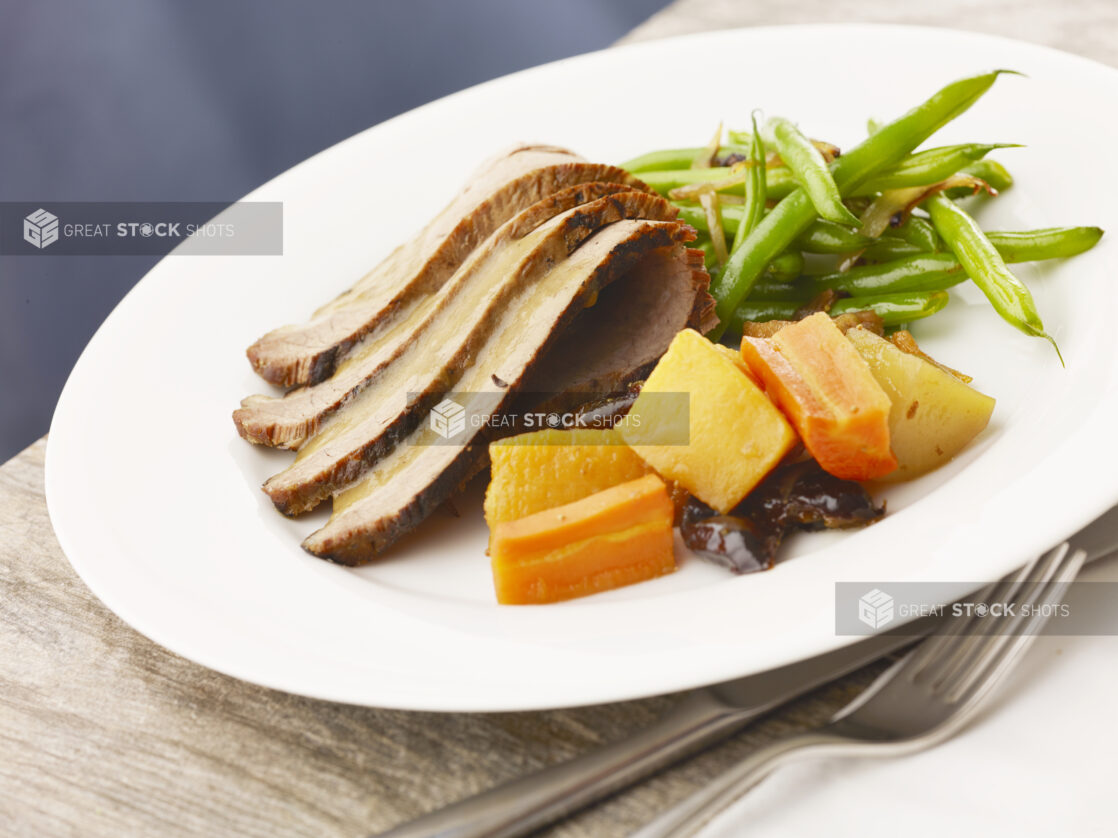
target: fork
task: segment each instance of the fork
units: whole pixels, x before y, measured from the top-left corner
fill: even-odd
[[[746,757],[722,776],[634,834],[632,838],[682,838],[693,835],[781,764],[811,756],[898,756],[928,748],[949,738],[971,719],[984,698],[1008,675],[1047,621],[1053,607],[1060,603],[1087,556],[1084,550],[1071,551],[1066,542],[981,592],[979,601],[1015,603],[1014,616],[1007,616],[994,632],[985,633],[983,617],[964,614],[951,620],[882,674],[873,684],[820,728],[771,743]]]

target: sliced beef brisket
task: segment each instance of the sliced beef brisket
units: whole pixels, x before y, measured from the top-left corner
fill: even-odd
[[[395,249],[384,261],[342,295],[319,309],[306,324],[282,326],[259,339],[246,351],[253,368],[268,381],[284,387],[316,383],[331,376],[338,364],[366,334],[389,327],[396,318],[407,315],[427,295],[434,292],[453,274],[474,249],[507,220],[538,201],[568,186],[597,181],[612,181],[642,186],[620,168],[589,163],[571,152],[548,146],[521,146],[484,164],[457,196],[438,216],[410,241]]]
[[[263,395],[249,396],[232,416],[241,436],[250,442],[283,448],[298,449],[308,437],[315,434],[327,419],[372,383],[414,343],[420,340],[445,340],[446,334],[432,334],[432,329],[447,326],[448,318],[463,320],[470,315],[469,307],[500,279],[492,269],[520,240],[557,215],[610,194],[632,191],[630,186],[613,183],[594,182],[565,188],[543,199],[507,221],[474,251],[443,286],[393,323],[390,327],[369,335],[356,346],[331,377],[319,383],[295,389],[280,398]]]
[[[425,519],[484,461],[489,438],[486,417],[497,418],[506,410],[535,363],[554,345],[554,336],[572,321],[589,300],[656,250],[677,245],[691,239],[695,232],[678,222],[625,220],[607,226],[504,305],[499,321],[461,374],[455,390],[469,420],[452,441],[445,439],[426,423],[418,426],[388,454],[371,467],[361,481],[335,496],[333,514],[326,526],[308,536],[303,545],[309,552],[348,565],[365,563]]]
[[[300,448],[295,464],[267,481],[263,487],[280,511],[294,515],[312,508],[354,481],[398,444],[451,388],[466,389],[458,381],[503,334],[502,329],[517,330],[524,341],[544,341],[566,321],[568,306],[558,309],[552,323],[533,321],[533,328],[544,328],[544,334],[529,334],[527,327],[508,320],[508,312],[517,302],[547,295],[547,288],[555,284],[552,275],[565,276],[571,272],[567,264],[581,252],[581,245],[598,231],[627,219],[674,220],[676,210],[662,198],[643,192],[620,192],[583,204],[557,216],[493,254],[479,270],[459,300],[439,311],[427,338],[413,342],[364,389],[324,423],[320,431]],[[580,265],[585,257],[578,257],[572,264]]]

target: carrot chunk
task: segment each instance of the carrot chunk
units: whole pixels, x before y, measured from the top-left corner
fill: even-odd
[[[498,523],[492,531],[490,550],[497,601],[503,604],[542,604],[575,598],[639,582],[676,570],[673,548],[673,506],[664,482],[653,474],[596,493],[575,502],[536,513],[516,520]]]
[[[763,382],[767,391],[789,418],[808,450],[825,470],[843,479],[864,480],[882,477],[897,469],[897,461],[890,448],[889,418],[891,402],[860,354],[826,314],[818,313],[779,330],[772,338],[743,338],[740,351],[746,363]]]

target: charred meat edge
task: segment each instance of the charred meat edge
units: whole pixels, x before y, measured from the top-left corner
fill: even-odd
[[[327,525],[313,533],[302,544],[308,552],[338,563],[352,566],[366,563],[417,526],[446,500],[485,461],[489,439],[479,431],[461,448],[435,446],[439,452],[445,451],[448,459],[438,472],[421,477],[414,492],[388,509],[359,500],[333,516]],[[525,350],[531,353],[515,377],[508,370],[502,378],[510,384],[494,411],[505,410],[514,393],[536,362],[548,352],[561,328],[569,323],[581,309],[585,300],[627,272],[652,251],[694,239],[694,231],[685,225],[671,222],[631,221],[603,231],[600,236],[625,233],[624,224],[634,228],[588,270],[562,311],[557,314],[550,335],[525,335]]]
[[[369,466],[391,451],[453,386],[490,337],[491,331],[501,318],[506,302],[565,258],[600,228],[623,219],[644,218],[663,220],[675,219],[676,209],[661,197],[645,193],[628,192],[607,196],[573,209],[547,223],[554,227],[520,264],[515,276],[497,279],[502,283],[499,293],[486,310],[477,313],[477,320],[465,325],[454,336],[453,355],[440,370],[421,370],[422,379],[412,379],[410,392],[419,394],[387,421],[372,428],[360,426],[310,454],[265,482],[263,489],[282,513],[291,515],[307,511],[362,476]],[[409,393],[385,393],[375,384],[363,392],[362,398],[395,399]],[[346,416],[345,410],[334,415],[340,420]],[[409,363],[404,355],[396,363]],[[321,432],[329,432],[329,421]]]
[[[340,365],[332,377],[322,382],[293,390],[281,398],[259,395],[247,397],[232,417],[239,433],[248,442],[283,448],[298,448],[306,438],[316,433],[323,421],[374,380],[375,376],[418,339],[472,275],[486,266],[486,258],[499,248],[523,237],[558,214],[610,194],[633,191],[631,186],[615,183],[592,182],[565,188],[532,205],[505,223],[469,256],[453,277],[439,289],[435,307],[402,317],[392,329],[368,336],[349,355],[348,362]]]
[[[317,383],[331,376],[339,362],[363,336],[385,325],[420,298],[438,289],[480,243],[509,218],[550,194],[571,185],[596,181],[623,182],[641,190],[645,186],[618,167],[588,163],[572,153],[557,149],[526,149],[500,159],[475,176],[463,192],[412,240],[400,246],[353,287],[315,312],[309,323],[281,327],[260,338],[246,352],[254,371],[270,382],[285,387]]]

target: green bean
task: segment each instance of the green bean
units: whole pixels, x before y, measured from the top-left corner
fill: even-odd
[[[877,177],[849,192],[851,196],[859,197],[872,195],[885,189],[904,188],[935,183],[957,172],[969,173],[986,181],[997,190],[1008,188],[1012,183],[1012,179],[1005,167],[995,161],[977,159],[995,148],[1016,147],[1012,144],[965,144],[931,149],[907,156],[896,165],[887,168]],[[686,168],[689,158],[677,168],[642,172],[640,178],[660,194],[666,195],[670,190],[686,185],[731,177],[731,169],[727,167],[694,170]],[[798,184],[792,171],[787,166],[769,166],[768,171],[768,198],[778,200],[785,197],[797,188]],[[963,188],[956,193],[969,194],[969,190]],[[837,160],[829,165],[833,173]],[[682,149],[679,152],[700,150]]]
[[[987,232],[986,236],[999,252],[1004,260],[1011,263],[1033,261],[1074,256],[1091,249],[1100,239],[1104,232],[1100,227],[1077,227],[1052,228],[1027,231],[1005,232]]]
[[[866,248],[861,254],[861,258],[864,262],[871,263],[885,262],[910,256],[918,255],[926,252],[919,247],[901,239],[886,237],[882,237]]]
[[[809,142],[828,158],[838,157],[841,151],[838,147],[831,143],[823,140],[809,138]],[[756,132],[756,128],[753,133],[749,132],[737,131],[731,129],[726,132],[730,143],[742,145],[751,145]]]
[[[766,268],[764,275],[776,282],[785,283],[800,276],[803,270],[804,262],[802,254],[793,250],[789,250],[774,259]],[[718,261],[713,244],[708,236],[703,235],[688,246],[701,250],[704,254],[705,267],[712,276],[716,275],[719,269]]]
[[[732,173],[730,168],[724,167],[714,167],[705,169],[675,169],[659,171],[640,172],[640,179],[655,191],[665,196],[672,190],[682,186],[719,180],[730,177]]]
[[[980,160],[981,155],[998,148],[1019,147],[1015,144],[965,144],[931,149],[908,156],[897,164],[885,170],[878,176],[850,192],[850,197],[868,197],[887,189],[904,188],[934,184],[958,172],[969,173],[989,182],[997,190],[1008,188],[1013,182],[1005,167],[995,161]],[[769,199],[779,199],[791,193],[798,184],[786,167],[770,168]],[[956,190],[963,194],[970,194],[966,187]]]
[[[925,205],[940,236],[962,265],[967,274],[987,297],[998,314],[1010,324],[1027,335],[1046,338],[1060,355],[1056,342],[1047,334],[1031,294],[1025,285],[1010,272],[998,251],[971,217],[946,196],[939,194],[930,198]]]
[[[871,245],[875,240],[864,237],[844,226],[817,218],[794,242],[794,247],[805,252],[819,254],[837,254],[853,252]],[[708,232],[705,212],[698,206],[677,204],[680,219],[701,232]],[[726,234],[734,235],[745,209],[738,205],[723,205],[721,209],[723,218],[723,227]]]
[[[799,188],[799,184],[791,170],[785,166],[777,166],[768,168],[768,181],[767,185],[768,199],[772,201],[779,201]]]
[[[925,252],[881,263],[858,266],[847,271],[800,279],[797,283],[759,281],[751,292],[751,298],[770,299],[808,298],[827,289],[845,292],[855,296],[874,294],[938,290],[948,288],[966,279],[967,275],[953,254]],[[1088,250],[1101,239],[1103,232],[1099,227],[1076,227],[1023,231],[986,233],[987,237],[1005,261],[1011,263],[1070,257]]]
[[[941,310],[948,303],[949,295],[945,290],[925,293],[890,294],[876,296],[842,299],[832,306],[829,313],[834,316],[857,311],[872,310],[881,317],[884,325],[888,327],[931,316]],[[740,334],[744,321],[792,320],[804,302],[797,300],[750,300],[736,307],[727,326],[735,334]]]
[[[926,292],[946,289],[968,278],[956,259],[950,254],[920,254],[877,265],[859,266],[848,271],[801,278],[794,282],[778,282],[766,276],[757,282],[751,292],[750,299],[781,300],[807,300],[829,289],[854,296],[874,296],[884,294]]]
[[[1003,191],[1011,187],[1014,181],[1011,175],[1003,165],[993,160],[979,160],[960,169],[960,173],[972,175],[984,181],[996,191]],[[973,190],[967,187],[959,187],[945,191],[948,198],[965,197],[973,194]]]
[[[753,139],[748,160],[752,163],[744,184],[744,202],[740,220],[736,229],[731,247],[731,253],[739,247],[751,231],[759,224],[765,213],[767,196],[766,150],[760,134],[757,130],[756,117],[753,115]]]
[[[840,193],[852,191],[886,168],[896,164],[938,129],[965,111],[986,92],[1002,71],[994,71],[952,83],[901,117],[885,126],[836,161],[833,174]],[[785,250],[811,223],[815,216],[813,204],[802,190],[796,190],[777,205],[732,256],[718,280],[712,283],[712,294],[717,302],[717,312],[724,324],[747,296],[751,287],[770,261]],[[725,332],[726,324],[711,330],[715,338]]]
[[[976,144],[975,143],[934,148],[913,154],[853,192],[854,196],[865,196],[892,189],[934,184],[980,161],[991,151],[1003,148],[1021,147],[1016,144]]]
[[[988,232],[986,236],[1007,263],[1014,263],[1070,257],[1091,249],[1103,235],[1103,229],[1096,227],[1067,227],[1024,231]],[[865,261],[879,263],[916,255],[924,252],[911,243],[892,238],[883,238],[863,250],[862,257]],[[848,248],[852,252],[858,248]]]
[[[639,175],[640,179],[659,194],[666,196],[674,189],[688,185],[726,179],[732,177],[733,173],[730,167],[713,167],[706,169],[676,169],[644,172]],[[767,185],[770,198],[781,198],[792,192],[797,186],[794,177],[785,166],[767,168]],[[723,187],[719,191],[724,192],[733,189],[737,189],[737,185]]]
[[[948,292],[943,290],[927,292],[884,294],[878,296],[852,297],[838,301],[829,311],[832,316],[863,310],[872,310],[881,317],[884,326],[889,327],[932,316],[944,308],[949,300]]]
[[[794,245],[804,252],[816,254],[841,254],[860,250],[871,245],[874,241],[844,226],[822,219],[816,219],[795,240]]]
[[[686,170],[698,155],[703,152],[703,147],[658,150],[644,154],[622,163],[619,167],[635,174],[647,172],[679,169]],[[718,150],[717,157],[725,157],[731,155],[747,156],[749,152],[749,145],[730,144],[721,146]]]
[[[919,248],[921,252],[936,252],[941,244],[932,224],[925,219],[917,216],[909,215],[901,225],[887,229],[883,235],[899,239]]]
[[[810,295],[806,293],[802,281],[790,282],[786,280],[780,280],[764,275],[754,283],[747,303],[768,302],[785,302],[792,301],[803,302],[809,299]]]
[[[1006,169],[995,161],[984,161],[977,158],[993,149],[1003,147],[1015,147],[1010,144],[966,144],[932,149],[909,156],[852,192],[856,196],[872,195],[885,189],[904,188],[934,183],[944,179],[957,172],[969,173],[988,181],[996,189],[1008,188],[1013,182]],[[730,167],[718,167],[696,170],[685,168],[689,161],[677,160],[682,165],[678,168],[643,172],[640,177],[651,187],[665,196],[671,190],[689,184],[731,177]],[[798,184],[792,171],[785,166],[769,166],[769,199],[779,199],[785,197],[797,188]],[[679,152],[700,150],[680,148]],[[833,172],[836,162],[829,165]]]
[[[952,254],[921,254],[878,265],[859,266],[848,271],[815,276],[801,276],[794,282],[781,281],[766,275],[756,282],[750,294],[750,300],[808,300],[827,290],[832,290],[855,296],[874,296],[884,294],[926,292],[946,289],[968,279],[966,274]]]
[[[877,265],[860,266],[844,272],[803,279],[795,286],[810,297],[827,289],[845,292],[855,296],[860,296],[942,290],[968,279],[958,260],[949,254],[938,254],[933,253],[913,256]]]
[[[732,314],[727,328],[732,334],[739,335],[742,330],[742,323],[746,321],[761,322],[772,320],[793,320],[798,309],[804,304],[800,300],[753,300],[752,298],[739,305]]]
[[[789,250],[772,260],[765,269],[764,276],[769,277],[778,282],[788,282],[795,279],[801,275],[804,265],[804,258],[800,252]]]
[[[777,150],[785,164],[805,191],[820,216],[836,223],[857,226],[860,220],[842,203],[842,197],[823,156],[792,122],[780,117],[772,117],[768,123]]]

